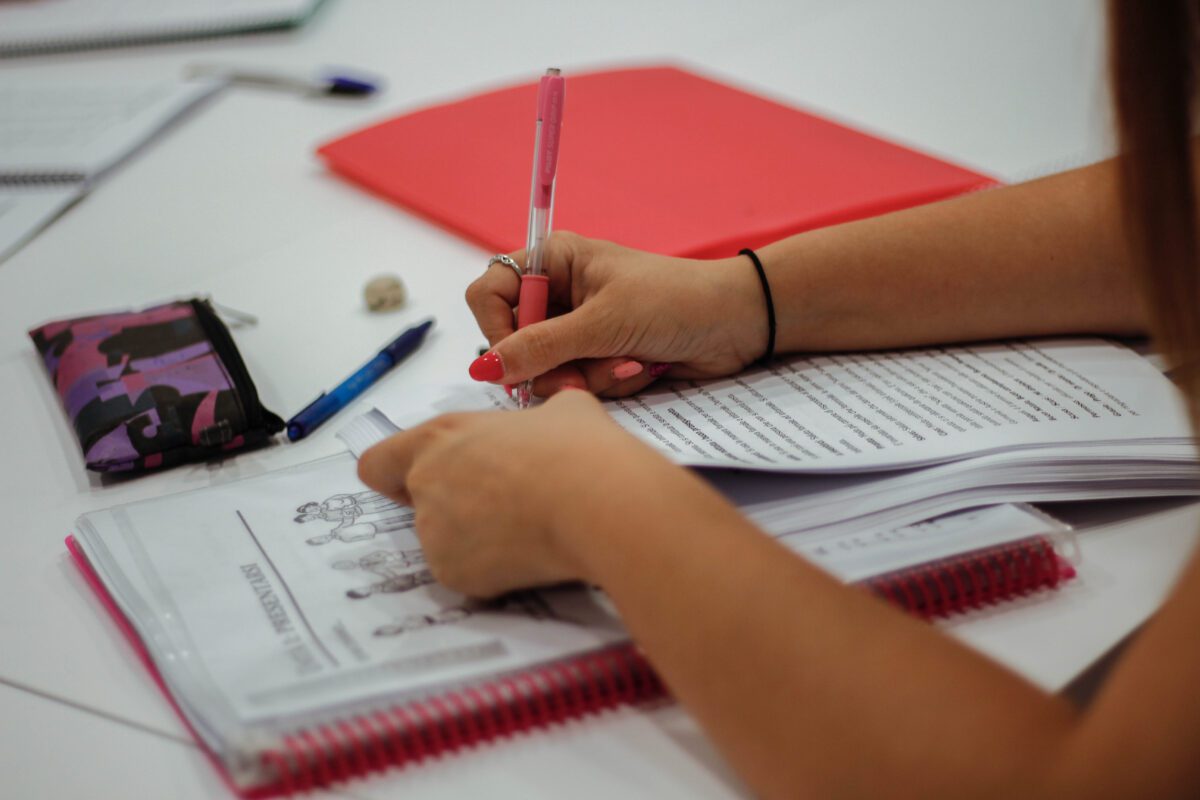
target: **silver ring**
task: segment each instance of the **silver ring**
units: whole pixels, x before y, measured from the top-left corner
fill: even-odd
[[[513,269],[519,279],[523,276],[523,271],[519,264],[508,255],[500,254],[492,256],[488,262],[488,268],[498,263],[502,264]]]

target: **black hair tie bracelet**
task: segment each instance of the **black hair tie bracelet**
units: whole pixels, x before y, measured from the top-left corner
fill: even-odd
[[[755,268],[761,284],[766,304],[768,328],[768,335],[766,351],[757,363],[765,365],[771,361],[774,356],[776,335],[776,319],[774,305],[771,290],[762,264],[756,253],[747,247],[737,253],[749,257]]]

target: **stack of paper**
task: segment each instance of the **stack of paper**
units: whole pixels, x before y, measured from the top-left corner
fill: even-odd
[[[615,422],[682,465],[726,468],[708,477],[772,534],[909,523],[958,510],[992,503],[1199,494],[1199,463],[1182,397],[1154,366],[1124,346],[1097,339],[1057,339],[849,354],[800,356],[714,382],[675,382],[636,397],[606,402]],[[510,407],[499,391],[464,386],[435,390],[435,396],[379,392],[375,413],[354,422],[342,436],[356,453],[394,428],[406,428],[442,411]]]

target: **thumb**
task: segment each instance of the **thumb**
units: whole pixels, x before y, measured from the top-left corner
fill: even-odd
[[[577,359],[597,356],[596,339],[588,325],[588,316],[581,308],[571,312],[536,323],[512,333],[471,365],[470,375],[477,380],[514,384],[537,377],[560,365]]]

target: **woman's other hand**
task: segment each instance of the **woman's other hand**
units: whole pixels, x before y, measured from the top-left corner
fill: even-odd
[[[630,494],[651,479],[661,484],[661,471],[682,472],[610,421],[597,400],[583,391],[566,391],[538,408],[522,412],[449,414],[395,435],[365,452],[359,462],[359,476],[369,487],[415,509],[415,527],[432,572],[441,584],[473,596],[492,596],[517,588],[589,578],[587,548],[601,543],[572,540],[571,536],[587,527],[574,524],[591,509],[634,501]]]

